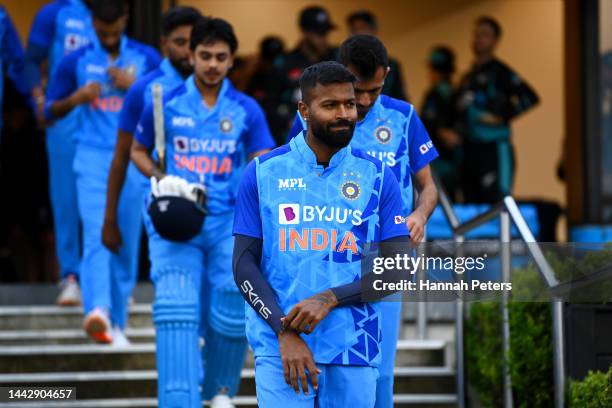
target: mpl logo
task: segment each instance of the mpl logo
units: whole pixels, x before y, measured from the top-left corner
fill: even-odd
[[[285,179],[278,179],[278,191],[291,190],[306,190],[306,185],[303,180],[303,178],[289,178]]]
[[[193,118],[189,117],[176,116],[172,118],[172,126],[181,127],[188,127],[192,128],[196,126],[195,125]]]
[[[105,67],[98,65],[92,64],[88,64],[86,67],[86,72],[92,74],[98,74],[100,75],[105,74],[106,70]]]
[[[425,143],[421,145],[420,145],[419,149],[422,155],[426,153],[432,148],[433,148],[433,144],[432,141],[429,141]]]
[[[74,29],[83,30],[85,27],[85,22],[71,18],[70,18],[66,20],[65,24],[66,28],[70,28]]]
[[[300,204],[279,204],[278,210],[279,212],[279,224],[284,225],[295,225],[300,223]]]

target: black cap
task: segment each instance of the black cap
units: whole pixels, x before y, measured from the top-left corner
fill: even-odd
[[[188,241],[198,235],[202,228],[206,214],[206,210],[197,204],[185,198],[173,196],[161,196],[154,199],[150,204],[148,210],[151,220],[156,231],[160,236],[168,240],[176,242],[183,242]]]
[[[302,10],[300,14],[299,24],[301,29],[308,32],[314,32],[320,34],[326,34],[331,30],[336,28],[336,25],[332,23],[328,12],[324,8],[317,6],[311,6]]]

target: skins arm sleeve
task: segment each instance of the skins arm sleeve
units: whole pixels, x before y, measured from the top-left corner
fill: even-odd
[[[233,269],[234,279],[242,295],[246,301],[268,324],[277,335],[282,329],[281,318],[285,316],[276,299],[276,295],[271,287],[262,273],[260,268],[262,252],[262,240],[257,238],[244,235],[236,234],[235,238],[232,263]]]

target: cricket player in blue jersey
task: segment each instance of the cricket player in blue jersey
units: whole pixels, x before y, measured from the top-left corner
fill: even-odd
[[[62,290],[58,298],[58,305],[72,305],[81,303],[81,296],[78,284],[80,257],[80,232],[78,212],[74,210],[77,206],[76,177],[72,167],[76,147],[72,136],[79,127],[76,109],[46,129],[46,140],[49,171],[49,183],[51,204],[53,212],[56,252],[60,268],[60,286]],[[45,96],[41,83],[40,72],[43,62],[47,60],[49,86],[53,86],[53,77],[63,57],[90,43],[95,36],[91,22],[91,14],[88,0],[54,0],[43,7],[37,14],[32,25],[28,40],[25,59],[28,80],[40,120],[45,101]]]
[[[230,397],[236,395],[247,346],[244,325],[244,302],[233,282],[231,268],[233,241],[231,229],[239,181],[248,160],[275,146],[262,110],[253,99],[236,90],[225,76],[232,65],[237,42],[233,29],[225,20],[203,19],[193,26],[190,42],[190,59],[194,66],[194,75],[188,78],[183,86],[165,96],[163,111],[163,128],[165,136],[166,169],[158,168],[151,156],[155,138],[153,106],[145,107],[132,148],[132,159],[145,176],[152,177],[153,197],[173,194],[195,200],[190,193],[195,185],[206,188],[208,215],[199,234],[184,243],[164,239],[156,230],[149,216],[145,215],[152,269],[151,276],[155,286],[153,318],[156,329],[159,406],[165,407],[201,408],[201,399],[210,399],[213,407],[232,407]],[[202,353],[205,366],[201,398],[197,385],[202,360],[198,358],[198,335],[204,333],[205,343]]]
[[[120,196],[126,177],[126,172],[138,171],[130,163],[130,151],[135,130],[145,105],[152,101],[152,87],[158,84],[164,89],[169,91],[183,84],[184,80],[192,73],[192,67],[189,62],[189,40],[193,24],[203,17],[199,11],[191,7],[174,7],[165,12],[162,18],[162,36],[161,40],[162,48],[166,57],[157,68],[135,82],[128,91],[124,100],[119,119],[117,141],[108,179],[105,214],[102,232],[102,240],[104,244],[110,251],[117,253],[123,244],[117,217],[117,210]],[[133,217],[140,218],[142,210],[141,206],[133,205]],[[148,191],[149,180],[141,176],[145,185],[146,191]]]
[[[350,37],[340,47],[340,62],[357,77],[355,89],[358,117],[354,136],[350,145],[379,159],[389,166],[398,180],[402,194],[403,214],[413,244],[419,244],[423,238],[425,225],[437,202],[437,191],[431,175],[429,163],[436,158],[438,154],[414,108],[411,104],[381,94],[385,79],[389,71],[386,46],[378,39],[370,35],[359,34]],[[396,301],[387,301],[381,303],[383,318],[383,352],[378,383],[376,408],[384,408],[393,406],[393,372],[401,315],[401,303]],[[288,137],[293,137],[305,128],[307,122],[298,114]],[[415,209],[413,209],[413,175],[420,195]]]
[[[20,92],[26,96],[29,92],[29,88],[26,80],[24,68],[24,53],[22,48],[20,39],[12,22],[5,8],[0,5],[0,112],[2,111],[3,93],[3,88],[4,68],[8,68],[6,74],[12,81]],[[0,117],[0,132],[2,129],[2,117]]]
[[[385,243],[394,242],[404,248],[409,247],[408,232],[402,221],[403,207],[398,182],[391,169],[379,160],[349,146],[357,118],[354,75],[338,62],[323,62],[307,67],[300,79],[302,99],[299,103],[299,112],[308,124],[307,130],[301,132],[286,145],[258,158],[248,166],[241,184],[236,204],[234,266],[235,279],[247,302],[247,335],[255,356],[255,371],[258,405],[262,407],[374,407],[379,366],[381,359],[381,302],[362,302],[362,287],[361,263],[369,243],[380,243],[383,252]]]
[[[119,115],[126,92],[136,78],[156,68],[160,62],[159,54],[152,48],[127,38],[123,34],[127,21],[127,7],[123,0],[94,0],[92,6],[93,25],[97,36],[91,44],[63,58],[52,81],[45,110],[47,121],[62,117],[76,108],[80,109],[78,117],[80,125],[74,136],[76,140],[76,151],[73,165],[77,180],[78,211],[83,223],[83,255],[80,267],[80,280],[85,314],[84,329],[95,342],[108,343],[113,342],[113,335],[119,344],[127,342],[122,331],[126,325],[128,300],[136,280],[141,219],[133,214],[132,208],[142,195],[143,184],[136,172],[131,174],[122,192],[118,213],[118,221],[125,244],[117,254],[113,254],[105,248],[101,241],[107,179],[116,141]]]

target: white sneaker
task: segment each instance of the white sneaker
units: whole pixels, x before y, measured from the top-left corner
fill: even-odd
[[[229,396],[225,394],[217,394],[211,401],[211,408],[235,408],[235,407],[231,400]]]
[[[57,299],[57,304],[61,306],[75,306],[81,304],[81,294],[78,282],[73,276],[69,276],[60,282],[60,287],[61,291]]]
[[[113,341],[111,325],[107,312],[100,308],[96,308],[89,313],[88,313],[84,320],[83,328],[91,339],[98,343],[111,344]]]
[[[115,326],[114,328],[113,326],[112,337],[112,345],[113,347],[122,348],[130,346],[130,342],[123,331],[117,326]]]

